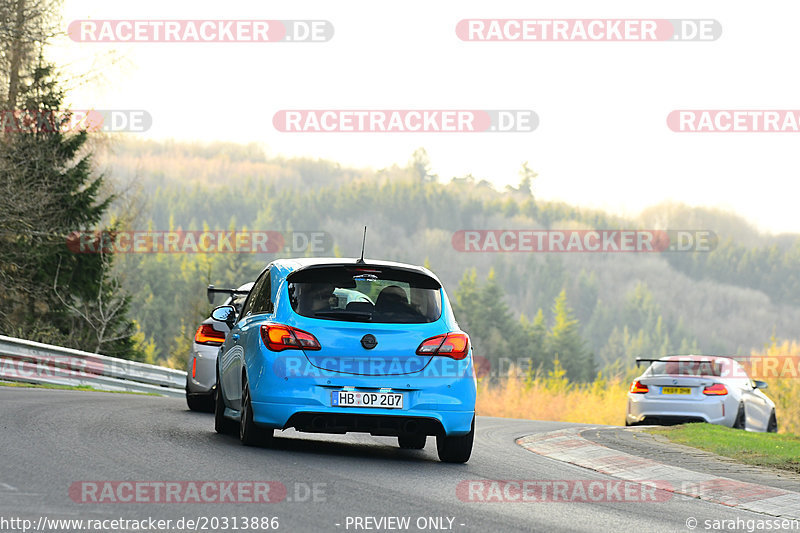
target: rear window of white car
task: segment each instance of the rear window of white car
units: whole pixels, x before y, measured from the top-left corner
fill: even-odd
[[[330,320],[383,323],[429,323],[439,319],[442,311],[441,300],[441,288],[437,280],[420,272],[412,272],[390,268],[371,267],[334,266],[325,268],[316,268],[300,271],[288,277],[288,288],[292,309],[302,316]]]
[[[722,376],[725,370],[723,361],[704,360],[700,361],[696,360],[676,360],[672,361],[659,361],[653,362],[650,368],[651,375],[670,375],[693,376],[705,376],[718,377]]]

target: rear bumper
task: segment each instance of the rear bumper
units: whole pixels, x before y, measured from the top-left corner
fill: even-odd
[[[375,413],[376,409],[362,409],[310,411],[303,408],[295,410],[284,406],[276,408],[274,404],[265,407],[273,413],[281,413],[281,418],[292,411],[285,424],[280,429],[294,428],[302,432],[333,433],[361,432],[379,436],[396,436],[406,434],[445,435],[463,435],[469,432],[475,415],[474,411],[460,412],[435,412],[406,411],[390,413]],[[254,403],[254,414],[257,409]]]
[[[688,422],[704,422],[732,427],[737,414],[737,403],[728,396],[723,398],[715,397],[705,398],[701,400],[653,399],[643,395],[629,394],[626,418],[626,423],[630,425],[641,424],[667,425]]]
[[[703,417],[680,415],[644,415],[641,419],[635,420],[628,419],[628,425],[653,425],[668,426],[689,423],[704,422],[708,423],[709,421]]]
[[[339,433],[348,431],[372,433],[378,435],[393,435],[406,432],[423,432],[430,435],[443,434],[450,436],[466,434],[470,431],[475,412],[476,384],[474,378],[436,378],[397,376],[348,376],[324,378],[276,378],[273,374],[258,380],[250,379],[250,384],[254,421],[259,424],[278,429],[294,427],[304,431]],[[403,394],[403,409],[395,409],[360,407],[332,407],[332,393],[351,386],[356,392],[375,392],[381,390]],[[417,420],[416,431],[411,431],[405,422]]]
[[[186,388],[188,394],[210,394],[216,383],[216,360],[219,347],[213,346],[206,346],[194,344],[193,349],[188,359],[187,370],[187,384]],[[193,374],[193,366],[194,368],[194,377]]]

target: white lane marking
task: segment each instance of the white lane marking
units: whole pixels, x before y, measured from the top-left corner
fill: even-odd
[[[39,493],[33,493],[21,492],[15,487],[6,483],[0,482],[0,499],[4,496],[43,496]]]

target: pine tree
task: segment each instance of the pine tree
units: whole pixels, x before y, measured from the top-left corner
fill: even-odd
[[[478,282],[476,270],[474,268],[465,272],[455,296],[453,304],[455,314],[461,328],[469,334],[476,354],[489,359],[493,368],[507,367],[509,360],[501,364],[501,358],[511,359],[515,360],[526,356],[518,342],[522,334],[519,324],[512,319],[512,315],[505,298],[504,291],[497,282],[494,270],[490,270],[487,280],[483,285]]]
[[[30,83],[20,88],[19,99],[22,109],[35,120],[5,134],[0,148],[0,225],[3,229],[0,251],[0,280],[6,289],[0,293],[0,329],[14,335],[91,351],[102,351],[110,355],[134,357],[132,336],[136,328],[125,316],[129,303],[112,274],[112,256],[108,253],[82,253],[74,235],[94,235],[113,198],[110,194],[103,197],[103,175],[93,175],[90,156],[86,148],[87,132],[66,132],[70,117],[61,111],[63,96],[51,66],[45,65],[33,69]]]
[[[558,359],[563,366],[569,379],[576,381],[586,381],[594,377],[594,366],[590,355],[587,351],[579,332],[578,320],[574,318],[574,315],[567,302],[566,290],[562,290],[554,302],[553,311],[554,323],[548,338],[548,351],[553,359]]]
[[[529,322],[523,314],[520,318],[520,323],[521,337],[520,341],[514,344],[521,347],[520,351],[523,356],[530,360],[530,369],[533,371],[545,366],[549,366],[546,343],[547,341],[547,329],[544,317],[543,311],[540,307],[532,322]]]

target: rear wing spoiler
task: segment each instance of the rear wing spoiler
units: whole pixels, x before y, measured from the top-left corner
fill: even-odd
[[[214,302],[215,294],[220,293],[227,294],[231,296],[244,295],[248,295],[250,291],[248,290],[242,290],[231,288],[215,288],[214,285],[208,285],[207,290],[207,296],[209,303],[213,304]]]
[[[666,360],[662,358],[636,358],[636,364],[637,368],[639,367],[641,362],[685,362],[700,363],[717,364],[717,361],[713,360],[688,359],[684,360],[680,359]]]

